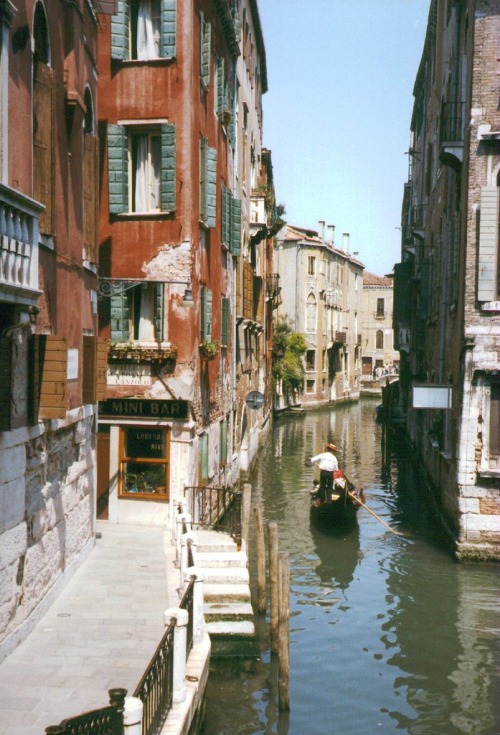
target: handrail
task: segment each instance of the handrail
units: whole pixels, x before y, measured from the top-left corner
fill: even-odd
[[[193,609],[194,603],[194,586],[196,577],[192,576],[189,584],[184,593],[178,608],[187,610],[188,614],[186,649],[186,657],[188,657],[193,645],[194,619]]]
[[[174,633],[176,622],[174,618],[168,626],[148,666],[134,692],[134,696],[139,698],[143,703],[144,707],[142,725],[142,735],[159,735],[172,706],[173,696],[173,669]]]
[[[200,528],[211,528],[229,533],[239,546],[241,542],[241,491],[224,486],[186,486],[183,491],[188,503],[193,526]]]

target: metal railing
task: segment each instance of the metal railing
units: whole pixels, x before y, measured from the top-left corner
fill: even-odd
[[[124,730],[123,725],[123,711],[127,689],[119,689],[112,689],[108,691],[109,697],[110,705],[102,708],[86,712],[81,714],[64,720],[58,725],[45,728],[46,735],[90,735],[123,735]]]
[[[219,486],[185,486],[184,495],[188,503],[189,512],[191,516],[193,527],[202,528],[210,528],[228,533],[235,540],[238,546],[241,542],[241,491]]]
[[[440,144],[454,142],[463,142],[464,136],[465,103],[461,101],[459,102],[449,102],[443,103],[441,111],[440,130]]]
[[[142,729],[143,735],[158,735],[164,724],[172,705],[173,695],[173,661],[175,621],[172,621],[168,627],[133,695],[142,701],[144,708],[143,712]]]
[[[193,576],[190,582],[184,593],[178,608],[188,611],[187,637],[186,644],[186,657],[188,657],[193,645],[194,615],[193,616],[194,589],[195,579]],[[192,559],[192,553],[189,544],[189,551],[191,554],[191,561]],[[192,562],[189,566],[193,566]]]

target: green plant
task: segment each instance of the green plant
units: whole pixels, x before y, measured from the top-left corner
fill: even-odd
[[[273,344],[273,363],[272,372],[275,380],[281,381],[284,394],[295,390],[302,390],[305,373],[302,358],[308,346],[302,334],[293,332],[290,322],[283,316],[277,320],[274,327]]]
[[[220,344],[218,340],[204,340],[199,346],[200,355],[203,359],[210,360],[216,357],[219,351]]]

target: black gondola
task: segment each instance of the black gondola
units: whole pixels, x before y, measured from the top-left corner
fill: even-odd
[[[325,527],[346,526],[356,523],[357,515],[360,505],[356,498],[363,502],[362,492],[358,494],[355,486],[349,480],[341,470],[335,473],[332,493],[326,499],[317,484],[311,492],[311,505],[310,510],[311,518],[317,525]]]

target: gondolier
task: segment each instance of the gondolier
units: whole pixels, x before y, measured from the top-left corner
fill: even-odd
[[[322,500],[326,500],[331,496],[333,489],[333,473],[339,469],[338,461],[335,455],[337,448],[334,444],[326,443],[323,452],[311,458],[311,463],[313,464],[317,463],[320,470],[320,496]]]

